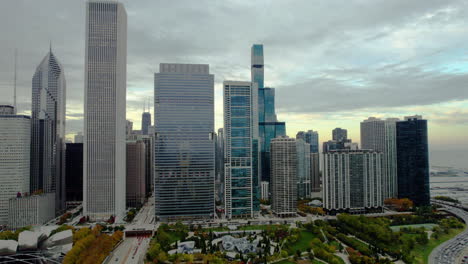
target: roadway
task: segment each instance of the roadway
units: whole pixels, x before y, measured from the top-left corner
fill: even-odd
[[[452,239],[447,241],[440,245],[432,251],[429,257],[429,264],[455,264],[462,263],[468,251],[468,228],[465,228],[465,230]],[[449,212],[464,220],[463,221],[468,225],[468,212],[459,208],[454,207],[446,204],[447,203],[436,203],[443,206],[445,211]]]
[[[104,263],[127,264],[134,264],[143,263],[151,238],[151,236],[132,236],[128,237],[126,236],[120,244],[109,256]],[[133,230],[141,228],[154,230],[156,227],[155,223],[154,198],[150,197],[143,207],[140,210],[131,223],[127,224],[125,231],[129,230]]]

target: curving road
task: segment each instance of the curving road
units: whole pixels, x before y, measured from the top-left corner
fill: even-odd
[[[432,251],[429,257],[429,264],[453,264],[464,263],[463,260],[467,252],[468,246],[468,227],[464,231],[452,239],[447,241],[440,245]],[[444,204],[444,210],[460,217],[468,225],[468,212],[458,208]]]

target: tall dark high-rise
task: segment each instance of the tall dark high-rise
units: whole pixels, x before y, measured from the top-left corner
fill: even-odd
[[[253,44],[251,51],[251,82],[257,84],[258,88],[258,111],[260,147],[261,173],[261,177],[262,181],[269,181],[270,177],[270,141],[274,138],[281,136],[285,136],[286,134],[285,122],[278,122],[275,110],[275,89],[273,88],[264,87],[264,66],[263,45],[259,44]]]
[[[405,120],[396,123],[397,166],[398,190],[398,198],[410,198],[416,205],[430,205],[429,168],[428,142],[427,127],[427,121],[420,116],[405,117]]]
[[[31,187],[30,185],[31,192],[42,190],[46,193],[55,193],[56,199],[56,210],[62,209],[65,205],[65,129],[66,97],[66,84],[63,68],[50,48],[50,50],[37,67],[32,80],[32,105],[31,128]]]
[[[66,194],[66,202],[75,201],[83,201],[83,143],[67,143],[66,146]]]
[[[151,126],[151,114],[148,110],[148,112],[144,111],[142,114],[141,129],[142,136],[143,135],[148,135],[148,127]]]

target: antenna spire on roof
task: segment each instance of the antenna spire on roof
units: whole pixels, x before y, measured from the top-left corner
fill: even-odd
[[[16,87],[17,79],[17,49],[15,49],[14,62],[14,99],[13,97],[14,101],[13,104],[14,108],[14,112],[16,115],[17,111],[17,91]]]

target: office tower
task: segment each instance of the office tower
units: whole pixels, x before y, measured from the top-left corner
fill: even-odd
[[[271,140],[271,188],[272,210],[275,215],[282,217],[295,216],[297,209],[297,195],[298,179],[297,175],[298,169],[298,152],[297,147],[301,145],[304,147],[304,143],[298,144],[295,139],[284,137],[280,137]],[[307,143],[307,148],[311,148],[310,147]]]
[[[31,121],[29,116],[20,115],[16,115],[14,107],[7,105],[0,105],[0,194],[0,225],[8,225],[8,207],[9,199],[17,196],[17,194],[24,194],[30,191],[30,163]]]
[[[301,139],[303,140],[310,145],[310,152],[313,153],[318,153],[319,151],[319,136],[317,131],[309,130],[307,132],[301,131],[297,132],[296,137],[296,139]]]
[[[36,194],[24,196],[19,196],[9,199],[8,204],[8,227],[14,229],[30,226],[40,226],[46,223],[51,220],[55,217],[55,193],[42,193],[40,194]]]
[[[148,135],[151,135],[149,136],[154,137],[155,133],[155,126],[148,126]]]
[[[296,149],[297,167],[296,165],[297,171],[297,198],[300,199],[310,198],[311,194],[311,162],[310,144],[306,143],[303,139],[296,139]]]
[[[132,135],[133,133],[133,122],[129,121],[131,120],[126,120],[126,126],[125,124],[126,130],[126,137],[128,137]]]
[[[427,125],[427,121],[420,116],[405,117],[404,121],[396,122],[396,135],[397,157],[398,198],[409,198],[418,206],[430,204],[429,173],[428,144]]]
[[[60,210],[64,208],[65,204],[65,124],[66,102],[66,86],[63,68],[51,50],[50,50],[37,67],[32,79],[32,105],[31,128],[31,181],[30,192],[41,190],[47,193],[55,193],[56,199],[56,210]]]
[[[215,174],[216,196],[217,201],[219,201],[223,202],[224,198],[224,133],[223,128],[219,128],[218,131],[216,141],[216,159]]]
[[[215,151],[214,146],[214,75],[209,73],[209,65],[199,64],[169,64],[161,63],[160,72],[155,74],[155,104],[154,108],[156,137],[155,138],[155,181],[154,186],[155,190],[156,216],[162,220],[198,218],[210,218],[214,216]]]
[[[257,214],[259,210],[260,188],[260,181],[258,173],[258,126],[257,105],[258,101],[257,94],[257,85],[250,82],[228,81],[224,81],[223,85],[224,89],[224,104],[225,160],[225,213],[227,218],[252,217]]]
[[[321,197],[322,187],[321,177],[320,170],[320,154],[318,153],[311,153],[310,156],[310,167],[311,187],[311,198],[317,197]]]
[[[126,146],[127,159],[126,168],[126,203],[127,207],[133,207],[138,208],[142,206],[144,202],[146,196],[145,175],[146,177],[145,152],[145,142],[138,140],[128,140]]]
[[[66,202],[70,202],[83,201],[83,143],[67,143],[66,146]]]
[[[75,135],[74,138],[74,143],[83,143],[83,136],[82,132],[77,132],[79,133]]]
[[[264,87],[264,68],[263,45],[259,44],[253,44],[251,51],[251,82],[258,85],[258,118],[259,122],[258,126],[259,130],[260,150],[260,158],[261,162],[260,166],[261,178],[264,181],[269,181],[270,177],[270,141],[274,138],[287,135],[286,134],[285,122],[278,122],[275,111],[275,89]]]
[[[143,112],[142,117],[142,122],[141,127],[142,135],[148,135],[148,127],[151,126],[151,116],[150,112]]]
[[[332,132],[332,139],[336,141],[342,142],[347,140],[347,130],[345,129],[339,128],[335,128]]]
[[[84,150],[83,214],[94,220],[105,220],[115,216],[117,221],[123,220],[125,212],[126,136],[126,70],[127,48],[127,16],[124,6],[116,1],[93,1],[87,2],[86,27],[85,77]]]
[[[324,208],[334,214],[338,211],[355,212],[363,212],[367,209],[370,209],[382,207],[383,203],[381,191],[381,183],[383,171],[382,163],[383,157],[382,153],[370,150],[338,150],[328,152],[323,154],[323,190]]]
[[[395,141],[395,123],[397,119],[392,119],[382,120],[374,117],[370,117],[367,119],[360,123],[361,137],[361,145],[362,149],[371,149],[383,153],[384,155],[383,163],[384,171],[382,179],[382,191],[383,199],[394,197],[396,197],[396,157],[395,150],[396,152]]]

